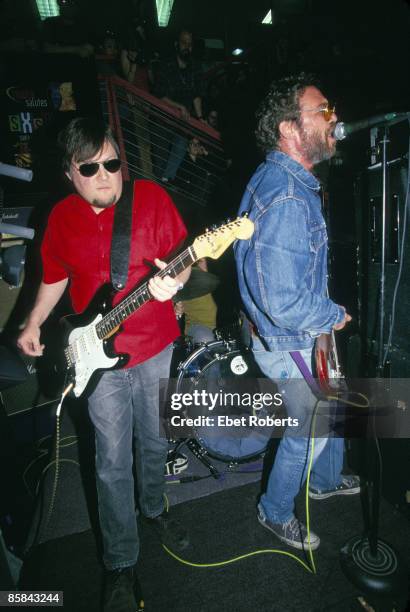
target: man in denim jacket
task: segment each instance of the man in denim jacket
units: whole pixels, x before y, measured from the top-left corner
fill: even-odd
[[[297,420],[307,433],[316,399],[289,352],[298,351],[310,368],[315,337],[343,328],[351,318],[342,307],[327,297],[327,233],[321,210],[320,183],[311,171],[314,165],[334,156],[336,142],[332,135],[337,118],[327,99],[315,85],[312,77],[303,74],[275,82],[258,111],[257,142],[266,152],[266,161],[259,166],[248,185],[240,206],[240,213],[247,212],[255,225],[254,235],[247,241],[236,241],[235,252],[242,301],[253,328],[251,346],[256,360],[264,374],[277,383],[285,401],[288,416]],[[265,493],[261,497],[258,509],[258,521],[291,547],[302,549],[309,544],[315,550],[320,544],[320,538],[311,531],[309,538],[306,527],[294,516],[294,500],[306,478],[311,448],[309,433],[300,435],[288,427],[280,443]],[[317,437],[315,441],[309,495],[317,500],[336,495],[358,493],[360,489],[358,477],[341,475],[344,447],[343,437]]]

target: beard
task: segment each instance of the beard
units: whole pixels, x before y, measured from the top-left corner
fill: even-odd
[[[334,156],[336,149],[336,142],[330,144],[327,137],[332,133],[334,125],[329,124],[329,130],[324,133],[317,130],[312,130],[309,134],[303,126],[300,129],[302,149],[304,157],[313,165],[315,165],[321,162],[329,159]]]
[[[94,206],[97,208],[106,208],[110,207],[115,204],[117,200],[117,196],[116,195],[112,195],[108,200],[104,200],[97,198],[93,199],[92,204]]]

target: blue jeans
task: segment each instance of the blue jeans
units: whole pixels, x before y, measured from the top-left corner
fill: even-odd
[[[273,523],[285,523],[294,516],[294,499],[302,487],[307,475],[311,449],[311,439],[299,433],[293,427],[287,427],[278,448],[275,460],[269,478],[266,492],[261,496],[260,504],[266,517]],[[267,352],[258,339],[252,338],[252,349],[255,359],[264,374],[276,383],[284,401],[288,417],[298,419],[303,432],[308,432],[314,407],[317,399],[308,386],[289,352]],[[344,439],[330,434],[326,437],[318,437],[314,439],[314,452],[310,482],[312,488],[320,490],[332,489],[342,483],[341,473],[343,465]],[[299,351],[310,369],[312,348]]]
[[[135,508],[133,467],[133,452],[135,448],[135,461],[140,507],[143,514],[150,518],[158,516],[164,510],[164,473],[168,447],[168,442],[164,435],[160,435],[159,408],[159,378],[169,378],[170,365],[173,345],[171,344],[160,353],[148,360],[131,368],[108,371],[104,373],[96,388],[89,398],[88,405],[90,417],[95,429],[96,453],[96,474],[99,516],[104,548],[103,561],[108,570],[131,566],[136,563],[139,551],[139,541],[137,527],[137,512]]]

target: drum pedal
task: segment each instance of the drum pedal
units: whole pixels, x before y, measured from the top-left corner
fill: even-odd
[[[165,465],[165,476],[178,475],[183,471],[187,469],[188,465],[188,457],[182,453],[176,452],[173,450],[168,453],[167,461]]]
[[[204,466],[208,468],[213,478],[218,479],[221,477],[221,474],[210,461],[207,456],[207,452],[197,441],[193,439],[189,439],[186,444],[192,453]]]

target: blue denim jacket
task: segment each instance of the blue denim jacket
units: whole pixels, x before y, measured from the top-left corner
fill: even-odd
[[[240,206],[240,214],[247,211],[255,226],[254,235],[247,241],[236,241],[234,246],[241,297],[247,314],[256,327],[259,337],[270,351],[287,351],[312,348],[315,337],[324,332],[330,332],[334,324],[343,321],[344,310],[326,296],[327,280],[327,236],[325,222],[321,212],[320,187],[318,180],[300,164],[282,152],[272,151],[258,168],[248,184]]]

